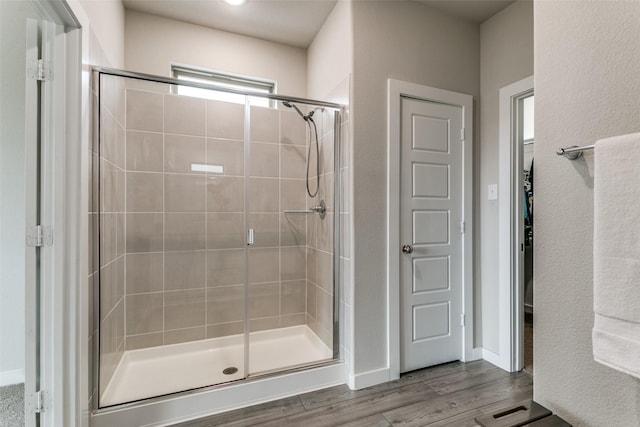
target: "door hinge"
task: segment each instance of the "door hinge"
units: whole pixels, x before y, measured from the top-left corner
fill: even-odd
[[[42,81],[46,81],[51,79],[51,63],[42,59],[33,60],[29,69],[30,73],[30,77],[35,80]]]
[[[460,326],[464,327],[466,323],[466,320],[465,315],[463,312],[460,316]]]
[[[44,392],[43,390],[39,390],[32,395],[32,411],[30,412],[37,413],[43,413],[45,410],[45,399]]]
[[[460,135],[460,140],[463,141],[465,140],[465,128],[461,128]]]
[[[36,247],[51,246],[53,243],[53,237],[51,227],[39,225],[30,228],[27,232],[26,238],[26,242],[27,246],[32,247]]]
[[[465,225],[465,221],[460,221],[460,233],[463,234],[465,233],[466,226]]]

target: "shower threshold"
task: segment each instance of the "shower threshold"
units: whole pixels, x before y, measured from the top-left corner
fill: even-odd
[[[125,351],[100,401],[102,407],[120,404],[246,378],[244,367],[244,334],[230,336],[142,349]],[[249,355],[250,374],[278,371],[292,367],[324,361],[333,358],[333,353],[315,333],[306,325],[288,327],[249,333],[250,350]]]

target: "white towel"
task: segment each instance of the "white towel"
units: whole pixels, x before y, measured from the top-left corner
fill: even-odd
[[[601,140],[595,144],[594,195],[594,325],[592,336],[594,359],[598,362],[640,379],[640,132]]]

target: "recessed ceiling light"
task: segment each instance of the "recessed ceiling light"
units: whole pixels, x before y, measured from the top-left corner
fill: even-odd
[[[227,3],[234,6],[240,6],[245,4],[247,0],[223,0]]]

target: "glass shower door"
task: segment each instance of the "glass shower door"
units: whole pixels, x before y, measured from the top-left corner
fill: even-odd
[[[333,254],[333,112],[301,104],[294,107],[292,103],[279,103],[279,109],[254,106],[250,108],[249,158],[247,212],[250,238],[248,252],[248,309],[247,314],[249,326],[248,349],[249,375],[260,375],[313,364],[333,358],[332,343],[334,305]],[[322,214],[313,209],[323,201],[329,208]]]
[[[269,340],[263,336],[279,329],[283,320],[281,314],[281,261],[282,251],[280,239],[280,213],[281,168],[285,167],[281,154],[279,140],[279,113],[278,109],[251,106],[250,110],[248,187],[247,210],[249,234],[248,257],[248,310],[247,317],[249,328],[249,372],[264,372],[272,369],[269,348],[259,344]]]
[[[98,154],[100,177],[100,291],[99,319],[100,329],[100,407],[108,406],[245,378],[245,290],[246,277],[244,145],[245,105],[177,94],[175,86],[109,75],[100,74],[100,141]]]
[[[96,177],[94,218],[99,221],[98,234],[99,255],[92,274],[100,280],[94,322],[99,328],[98,367],[99,407],[111,406],[332,360],[335,354],[336,262],[334,212],[338,204],[335,194],[335,110],[283,102],[279,109],[252,105],[250,99],[224,101],[202,88],[186,93],[179,86],[99,70],[98,129],[99,141],[93,154]]]
[[[246,352],[247,256],[247,230],[246,205],[247,192],[246,165],[248,153],[245,140],[246,118],[246,105],[218,100],[207,100],[207,107],[207,190],[207,338],[213,343],[213,347],[220,348],[220,354],[213,373],[218,383],[246,378]]]

